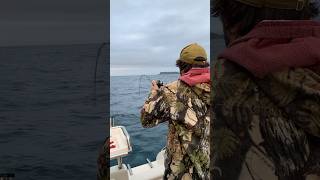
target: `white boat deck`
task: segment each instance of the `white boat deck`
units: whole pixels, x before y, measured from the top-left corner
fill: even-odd
[[[120,169],[116,166],[111,167],[110,171],[111,175],[110,179],[113,180],[160,180],[163,178],[164,168],[164,151],[161,151],[158,155],[156,160],[150,163],[151,164],[148,163],[132,168],[130,173],[130,169],[127,166],[123,164],[122,167],[124,168]]]
[[[130,141],[130,137],[126,130],[123,126],[110,127],[111,136],[110,139],[113,146],[110,150],[110,159],[117,159],[119,164],[110,168],[110,179],[113,180],[159,180],[163,179],[164,169],[165,171],[164,164],[164,159],[165,151],[163,150],[160,152],[158,154],[155,161],[151,162],[148,159],[145,164],[132,168],[128,165],[122,164],[122,157],[127,156],[130,151],[132,151]],[[120,169],[120,164],[122,165]]]

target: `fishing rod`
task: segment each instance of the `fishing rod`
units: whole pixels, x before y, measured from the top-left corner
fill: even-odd
[[[106,45],[106,44],[104,41],[100,46],[97,52],[95,65],[94,76],[94,82],[96,85],[97,77],[97,72],[98,64],[101,54],[101,53],[103,49]]]

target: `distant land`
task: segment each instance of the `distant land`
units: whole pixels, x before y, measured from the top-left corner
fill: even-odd
[[[211,33],[210,34],[210,38],[213,39],[223,39],[224,37],[224,35],[223,34]]]
[[[179,72],[160,72],[160,76],[162,74],[179,74]]]

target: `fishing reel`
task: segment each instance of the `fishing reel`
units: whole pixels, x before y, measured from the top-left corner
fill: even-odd
[[[163,86],[163,82],[162,82],[159,80],[157,80],[157,85],[160,89],[161,86]]]

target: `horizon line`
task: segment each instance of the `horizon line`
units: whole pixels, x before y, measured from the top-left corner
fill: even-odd
[[[68,43],[62,44],[64,43],[58,44],[60,43],[54,44],[56,43],[50,44],[33,44],[17,45],[12,45],[4,46],[0,45],[0,48],[9,48],[24,47],[30,47],[34,46],[32,47],[41,46],[65,46],[80,45],[98,44],[102,44],[105,43],[110,45],[110,42],[106,42],[103,41],[99,42],[90,42],[86,43],[84,42],[74,43],[66,44]]]

